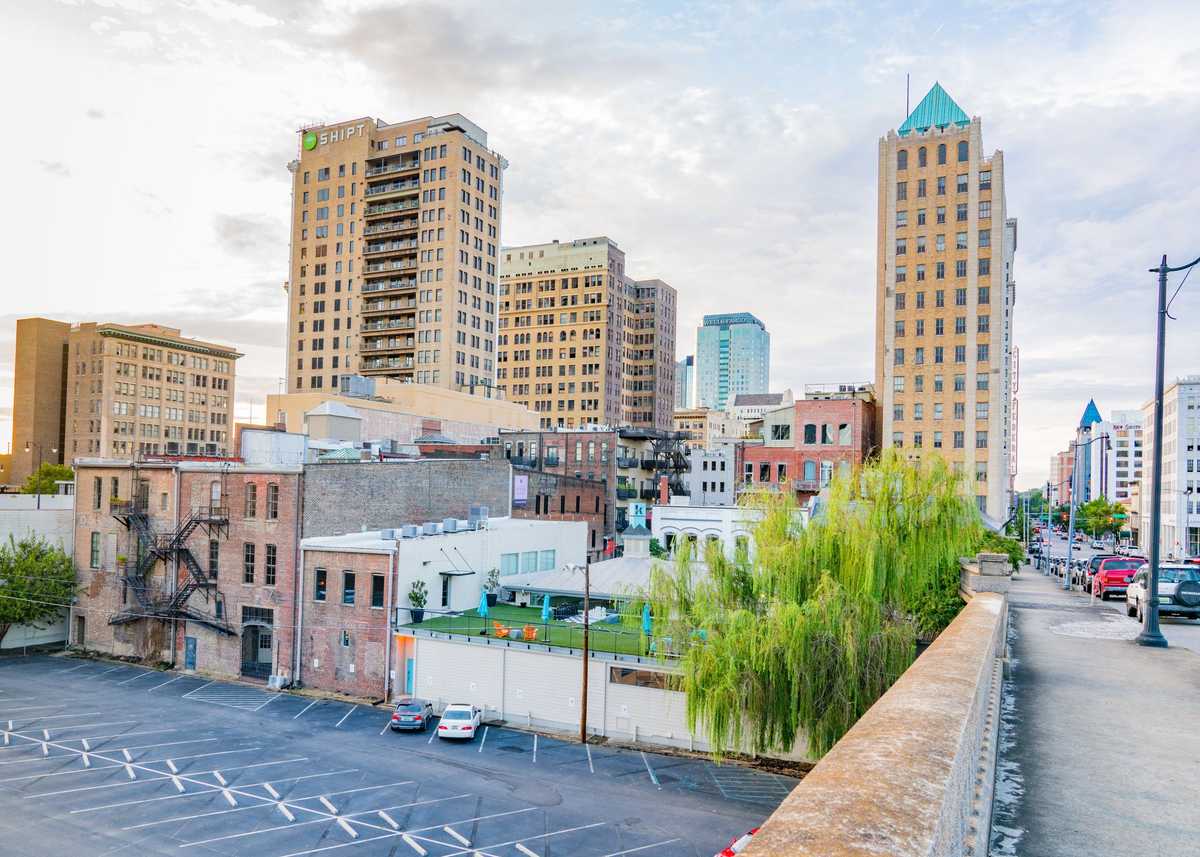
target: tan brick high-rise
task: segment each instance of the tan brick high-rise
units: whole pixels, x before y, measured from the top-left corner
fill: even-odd
[[[542,428],[571,428],[594,425],[671,429],[674,395],[676,316],[676,291],[660,279],[636,281],[625,275],[625,254],[610,238],[599,237],[504,248],[500,288],[497,384],[506,390],[507,397],[538,412]]]
[[[898,129],[879,141],[876,391],[880,406],[880,443],[901,449],[912,459],[931,454],[943,456],[971,482],[979,509],[1002,521],[1008,516],[1015,470],[1016,413],[1012,321],[1015,287],[1012,271],[1018,222],[1006,217],[1004,155],[998,150],[985,158],[979,117],[969,118],[937,83]]]
[[[68,323],[36,318],[18,320],[13,423],[14,474],[7,481],[18,484],[37,465],[39,443],[43,460],[70,463],[78,456],[130,458],[158,455],[220,456],[230,454],[234,419],[236,362],[242,355],[231,347],[181,336],[179,329],[156,324]]]
[[[289,391],[337,390],[342,375],[380,376],[450,388],[493,384],[495,373],[496,292],[504,158],[489,149],[486,132],[459,114],[390,123],[367,118],[303,129],[299,138],[299,158],[291,164],[293,183],[287,371]]]

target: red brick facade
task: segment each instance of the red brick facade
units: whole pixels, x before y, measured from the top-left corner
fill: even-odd
[[[740,479],[743,488],[762,487],[777,489],[784,481],[802,498],[817,494],[833,473],[844,467],[857,467],[877,452],[874,403],[857,399],[807,399],[795,402],[789,420],[767,415],[763,425],[763,445],[744,446],[739,455]],[[790,426],[789,446],[772,436],[772,423]]]
[[[370,698],[385,698],[387,684],[388,604],[392,603],[393,571],[391,554],[345,551],[305,550],[304,555],[304,582],[301,594],[301,664],[299,678],[303,685]],[[344,583],[348,574],[353,576],[353,603],[349,605]],[[318,571],[324,571],[323,598],[317,591]],[[379,606],[372,606],[373,594],[383,596]]]
[[[610,505],[608,485],[604,482],[577,478],[557,473],[513,467],[513,480],[527,479],[526,500],[523,506],[516,501],[518,494],[514,490],[513,518],[586,522],[588,526],[587,548],[589,559],[598,561],[604,558],[605,536],[611,531],[613,510]]]
[[[71,643],[85,648],[164,662],[221,676],[290,674],[293,657],[294,590],[298,549],[302,475],[299,468],[271,470],[251,468],[235,463],[160,462],[139,465],[77,462],[75,552],[81,590],[71,618]],[[113,513],[122,505],[116,501],[136,501],[154,534],[173,533],[194,509],[219,507],[223,523],[195,526],[184,545],[201,568],[215,574],[215,587],[194,592],[187,601],[188,608],[225,622],[233,633],[226,634],[195,620],[147,616],[123,579],[118,558],[136,562],[138,544],[134,529]],[[179,555],[155,563],[145,579],[158,591],[169,592],[186,583],[190,575]],[[142,612],[141,618],[114,626],[109,620],[125,611]]]

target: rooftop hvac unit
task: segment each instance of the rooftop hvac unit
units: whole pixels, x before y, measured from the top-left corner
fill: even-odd
[[[474,521],[485,521],[489,516],[489,507],[486,505],[471,505],[469,509],[469,520]]]
[[[456,518],[445,518],[442,522],[441,527],[443,532],[448,533],[453,533],[458,531],[458,522]]]
[[[415,538],[419,535],[420,531],[419,527],[415,525],[405,525],[401,527],[401,537],[406,539]]]
[[[392,540],[396,538],[396,533],[395,529],[382,529],[380,532],[380,538],[383,540]]]
[[[427,522],[422,525],[422,535],[435,535],[439,533],[440,529],[440,525],[436,522]]]

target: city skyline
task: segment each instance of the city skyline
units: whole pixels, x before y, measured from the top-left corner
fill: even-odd
[[[28,251],[16,259],[0,334],[0,436],[9,436],[14,321],[23,316],[126,322],[160,321],[240,349],[237,418],[262,417],[262,402],[284,375],[289,174],[296,129],[318,118],[464,114],[488,129],[491,144],[509,158],[502,245],[529,243],[551,235],[612,234],[621,242],[635,271],[653,271],[679,290],[679,330],[693,329],[704,314],[745,308],[764,319],[775,335],[774,388],[872,376],[874,138],[903,120],[904,73],[911,70],[913,104],[936,79],[988,127],[988,140],[1004,149],[1012,182],[1007,204],[1022,222],[1016,337],[1022,359],[1018,488],[1038,486],[1087,397],[1117,409],[1139,408],[1152,391],[1153,276],[1145,272],[1165,250],[1176,261],[1195,249],[1188,229],[1199,191],[1182,148],[1197,129],[1197,72],[1183,45],[1158,44],[1152,34],[1195,24],[1198,11],[1165,4],[1102,7],[1083,21],[1069,3],[1036,12],[997,6],[943,16],[937,40],[923,42],[920,10],[896,18],[894,40],[863,49],[871,15],[864,9],[785,14],[776,22],[764,12],[660,14],[629,9],[602,22],[601,39],[638,72],[606,71],[609,94],[596,96],[597,73],[554,51],[534,63],[532,49],[565,25],[559,15],[518,36],[503,28],[477,31],[457,58],[428,49],[418,57],[438,81],[410,91],[403,85],[406,62],[392,62],[355,33],[411,30],[431,42],[457,31],[470,9],[379,10],[338,3],[299,11],[281,3],[212,3],[142,12],[143,3],[125,2],[25,8],[7,29],[5,64],[14,75],[51,49],[71,58],[33,89],[14,92],[13,114],[57,133],[6,135],[18,193],[30,205],[4,214],[5,233]],[[778,84],[762,89],[752,82],[760,63],[748,52],[804,36],[827,36],[844,60],[825,70],[823,53],[783,63]],[[1181,335],[1200,309],[1200,296],[1185,287],[1172,310],[1183,321],[1168,329],[1167,376],[1190,374],[1200,363],[1200,345]],[[40,262],[67,219],[94,224],[74,241],[87,269],[74,272]],[[1070,46],[1057,57],[1034,57],[998,76],[999,60],[1033,35]],[[709,61],[720,54],[746,57],[745,72]],[[1158,163],[1184,163],[1183,176],[1160,174]],[[789,165],[785,176],[761,168],[765,162]],[[193,53],[178,32],[206,45]]]

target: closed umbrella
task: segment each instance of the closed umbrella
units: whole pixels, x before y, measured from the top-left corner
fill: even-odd
[[[642,629],[645,634],[649,636],[652,632],[652,621],[650,604],[647,602],[643,604],[642,617]]]
[[[481,593],[481,598],[478,609],[478,615],[482,618],[487,618],[489,614],[488,612],[487,595],[486,591]]]
[[[551,603],[549,594],[545,594],[543,599],[541,616],[544,623],[549,623],[551,616]]]

